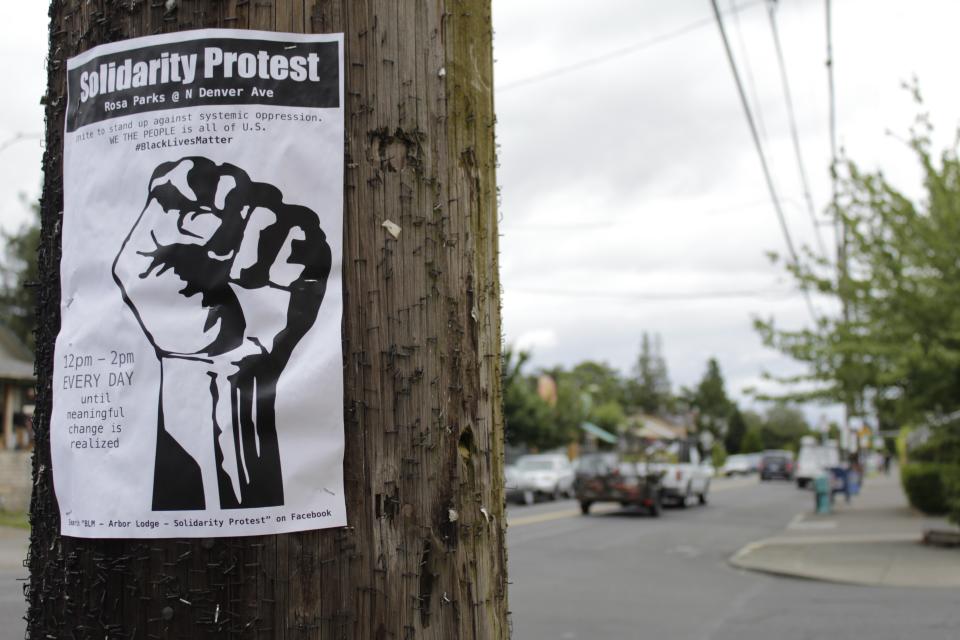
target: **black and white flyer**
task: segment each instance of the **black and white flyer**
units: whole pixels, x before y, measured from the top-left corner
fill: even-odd
[[[346,525],[343,482],[342,243],[344,135],[342,34],[310,35],[232,30],[200,30],[128,40],[98,47],[69,60],[65,134],[61,280],[62,326],[56,342],[51,438],[54,481],[64,535],[89,538],[206,537],[272,534]]]

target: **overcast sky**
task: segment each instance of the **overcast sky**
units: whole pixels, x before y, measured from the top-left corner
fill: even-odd
[[[582,2],[494,0],[497,128],[500,156],[503,311],[506,342],[532,350],[534,366],[570,365],[585,359],[601,360],[628,372],[636,357],[642,332],[660,333],[674,386],[696,384],[708,357],[717,356],[735,398],[757,381],[763,367],[778,374],[796,370],[791,363],[763,347],[751,327],[751,316],[773,317],[794,328],[810,321],[803,299],[764,254],[785,248],[708,0],[609,0]],[[878,167],[910,193],[917,193],[917,168],[901,141],[916,112],[900,82],[917,75],[941,140],[950,139],[960,116],[960,88],[955,71],[960,49],[955,30],[960,21],[960,4],[941,0],[833,0],[838,139],[849,155],[865,167]],[[13,230],[26,216],[17,194],[38,195],[41,148],[37,137],[7,145],[16,135],[39,136],[43,127],[40,101],[45,81],[46,2],[17,2],[0,25],[0,74],[5,84],[0,111],[0,227]],[[816,245],[799,178],[765,2],[742,1],[739,13],[723,0],[726,28],[755,112],[791,233],[799,244]],[[776,13],[812,196],[821,219],[830,191],[824,0],[780,0]],[[824,241],[832,245],[831,227],[821,227]]]

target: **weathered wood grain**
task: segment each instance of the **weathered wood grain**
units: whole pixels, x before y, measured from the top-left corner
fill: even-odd
[[[500,401],[500,332],[490,0],[178,0],[172,8],[163,0],[53,0],[51,10],[47,125],[40,261],[42,280],[38,350],[39,393],[31,544],[28,629],[32,638],[175,638],[406,639],[503,638],[508,636],[502,468],[503,420]],[[205,27],[344,33],[346,103],[344,251],[345,474],[349,527],[281,536],[211,540],[97,541],[61,538],[50,469],[49,426],[54,341],[59,325],[59,269],[65,60],[97,44],[141,35]],[[380,225],[388,219],[403,229],[396,240]]]

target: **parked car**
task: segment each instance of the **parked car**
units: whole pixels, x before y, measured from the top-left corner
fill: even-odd
[[[713,474],[713,468],[700,458],[699,452],[692,443],[684,442],[680,444],[678,456],[681,461],[676,463],[650,463],[650,470],[663,472],[661,483],[661,498],[666,502],[670,502],[685,508],[695,497],[701,505],[707,503],[710,484],[710,480]]]
[[[533,454],[522,456],[507,470],[506,485],[507,500],[518,500],[526,504],[533,504],[539,496],[553,499],[573,495],[574,472],[573,467],[564,454]]]
[[[764,452],[760,464],[760,480],[765,481],[773,479],[781,479],[789,481],[793,479],[794,467],[794,455],[791,451],[783,450],[769,450]]]
[[[645,510],[650,515],[659,517],[661,510],[661,491],[660,480],[663,472],[650,470],[646,463],[622,459],[619,455],[610,453],[583,455],[578,461],[576,476],[574,484],[575,497],[579,501],[582,514],[587,515],[595,502],[616,502],[624,506],[636,506]]]
[[[804,488],[811,483],[818,475],[829,474],[830,468],[840,466],[839,449],[836,442],[829,440],[822,444],[811,436],[805,436],[801,441],[801,445],[797,460],[795,478],[798,488]]]
[[[735,454],[727,457],[720,471],[721,475],[729,477],[740,475],[747,475],[754,472],[750,456],[746,454]]]

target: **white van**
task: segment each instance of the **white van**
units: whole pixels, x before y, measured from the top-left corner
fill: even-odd
[[[804,436],[801,440],[801,445],[796,464],[795,478],[798,488],[804,488],[812,483],[813,479],[824,473],[828,473],[830,467],[840,466],[839,450],[835,441],[828,440],[823,444],[818,443],[812,436]]]

